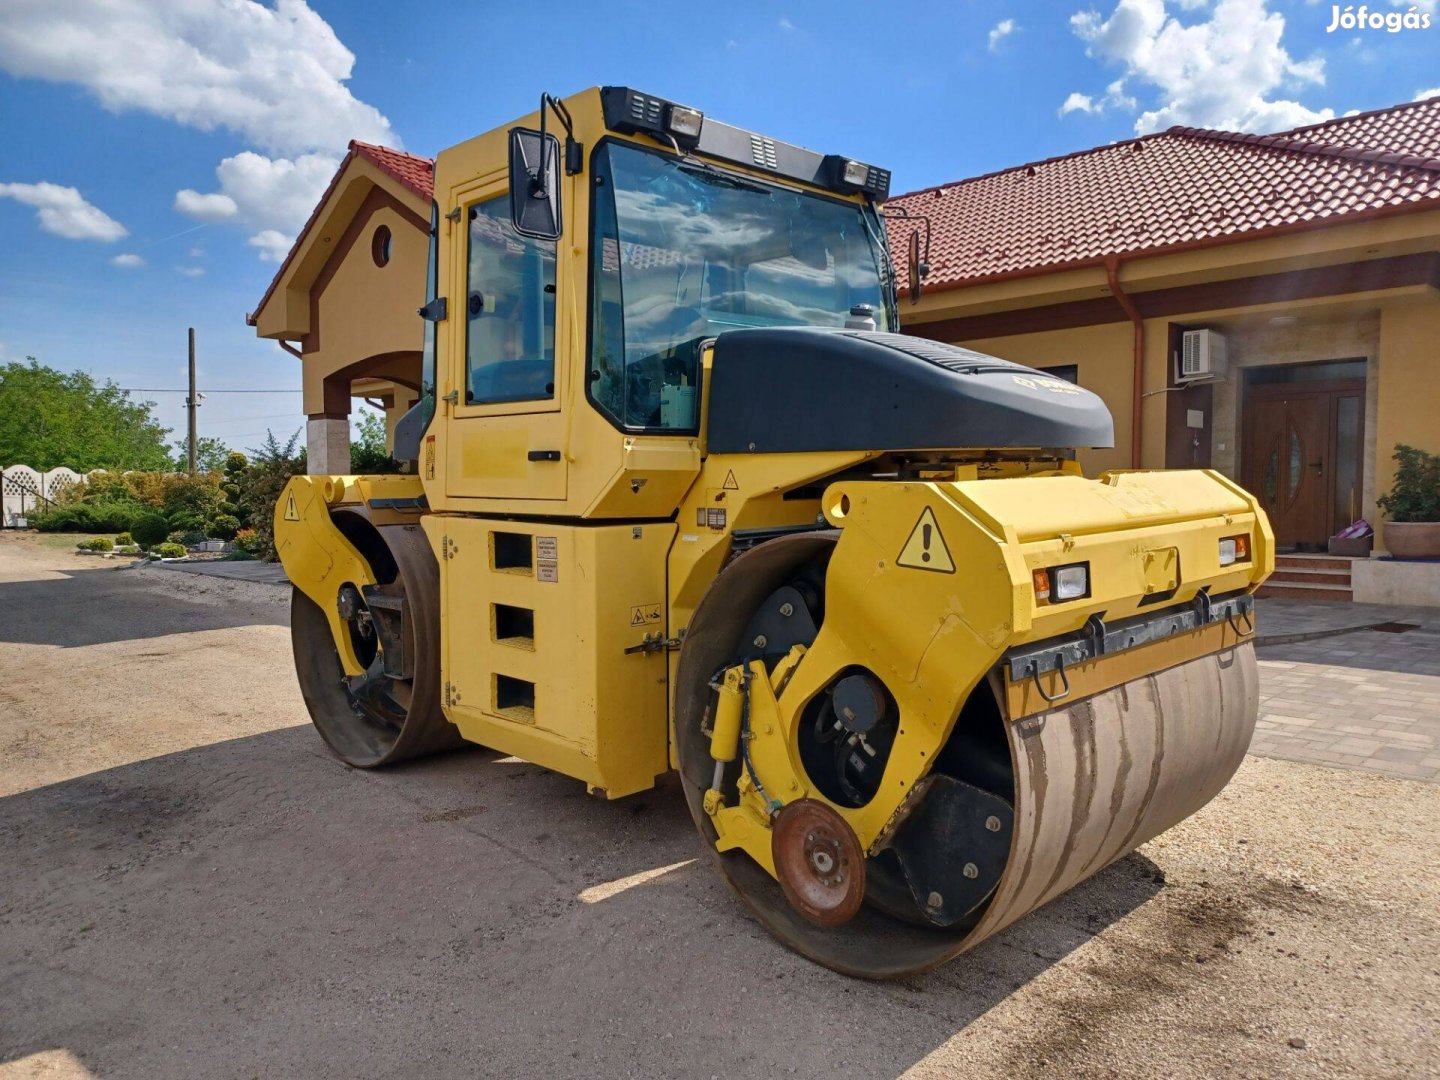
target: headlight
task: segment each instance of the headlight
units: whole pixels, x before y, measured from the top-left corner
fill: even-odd
[[[704,115],[699,111],[693,108],[672,104],[669,109],[667,129],[678,138],[694,140],[699,138]]]
[[[1049,601],[1062,602],[1089,596],[1088,562],[1057,567],[1033,570],[1032,575],[1032,584],[1037,601]]]
[[[861,189],[865,186],[869,177],[869,168],[866,164],[853,160],[846,160],[842,169],[842,178],[845,183]]]
[[[1064,601],[1084,597],[1089,593],[1088,578],[1088,564],[1078,564],[1054,569],[1052,576],[1056,601]]]
[[[1249,537],[1245,535],[1224,538],[1219,541],[1219,565],[1223,567],[1232,565],[1237,562],[1244,562],[1249,560]]]

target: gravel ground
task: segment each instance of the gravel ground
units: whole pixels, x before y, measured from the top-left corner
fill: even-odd
[[[608,804],[586,797],[579,783],[485,751],[460,753],[375,774],[336,764],[308,727],[290,667],[284,604],[274,588],[99,565],[25,537],[0,536],[0,945],[0,1077],[586,1076],[1409,1077],[1440,1075],[1439,786],[1250,757],[1230,787],[1201,813],[943,970],[898,984],[865,984],[829,973],[783,950],[746,915],[702,857],[675,787]]]

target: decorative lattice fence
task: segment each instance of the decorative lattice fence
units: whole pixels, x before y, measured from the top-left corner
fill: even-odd
[[[0,528],[21,528],[26,526],[30,515],[48,506],[59,491],[70,483],[87,483],[87,476],[64,467],[42,472],[24,465],[11,465],[0,468]]]

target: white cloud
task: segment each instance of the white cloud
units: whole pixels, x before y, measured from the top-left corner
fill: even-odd
[[[782,16],[777,23],[780,30],[787,32],[792,32],[796,30],[795,24],[787,17]]]
[[[205,257],[206,253],[204,249],[198,246],[196,247],[191,247],[188,251],[188,256],[193,259]]]
[[[1133,110],[1136,106],[1135,100],[1125,92],[1125,79],[1122,77],[1109,84],[1104,95],[1098,98],[1079,92],[1072,92],[1059,109],[1059,115],[1064,116],[1072,112],[1081,112],[1092,115],[1099,115],[1111,108],[1126,110]]]
[[[36,209],[38,222],[43,230],[65,238],[113,242],[129,234],[125,227],[85,200],[76,188],[45,182],[35,183],[0,183],[0,198],[10,198]]]
[[[206,270],[202,267],[180,265],[175,267],[176,271],[182,275],[187,277],[196,278],[204,275]]]
[[[176,193],[173,206],[176,211],[190,217],[209,223],[225,220],[235,217],[238,211],[236,203],[227,195],[215,193],[203,194],[192,189],[182,189]]]
[[[341,160],[339,156],[326,153],[304,154],[293,159],[271,158],[247,151],[221,161],[216,171],[222,193],[234,201],[243,220],[264,227],[296,232],[302,226],[332,178]]]
[[[1018,27],[1014,19],[1007,18],[1003,20],[990,30],[988,34],[988,47],[990,51],[995,52],[1006,38],[1018,31]]]
[[[240,0],[207,3],[196,0],[8,0],[5,19],[0,24],[0,66],[12,75],[80,84],[110,110],[138,109],[207,131],[224,126],[273,153],[296,153],[315,148],[343,146],[351,137],[394,145],[396,137],[387,119],[374,107],[357,100],[346,85],[356,60],[325,21],[302,0],[275,0],[274,7]]]
[[[1255,132],[1274,131],[1333,118],[1333,109],[1313,110],[1293,100],[1273,96],[1287,86],[1324,84],[1324,59],[1294,60],[1281,43],[1285,27],[1284,15],[1267,10],[1266,0],[1218,0],[1208,18],[1186,26],[1166,11],[1165,0],[1119,0],[1107,19],[1094,10],[1078,12],[1071,19],[1072,30],[1085,42],[1090,56],[1124,65],[1124,78],[1150,85],[1160,92],[1161,106],[1140,115],[1134,127],[1142,134],[1175,124]],[[1118,106],[1127,98],[1122,95],[1112,103]]]
[[[26,0],[7,0],[4,20],[0,22],[0,69],[16,76],[79,84],[112,111],[137,109],[207,131],[223,127],[241,135],[257,148],[223,160],[217,169],[221,189],[207,193],[186,187],[175,194],[174,209],[207,224],[228,219],[259,230],[297,231],[327,183],[351,138],[399,147],[402,143],[384,115],[352,94],[348,85],[356,58],[305,0]]]
[[[174,208],[200,220],[211,221],[231,218],[257,230],[248,243],[260,249],[260,257],[267,261],[280,261],[328,185],[341,159],[326,153],[303,154],[294,159],[272,158],[249,150],[223,160],[216,170],[220,191],[202,194],[189,189],[177,193]]]
[[[250,237],[247,242],[251,246],[260,249],[260,258],[264,261],[274,262],[278,263],[283,261],[291,246],[292,240],[285,234],[273,229],[266,229]]]
[[[1418,91],[1413,100],[1417,101],[1426,100],[1440,96],[1440,87],[1436,87],[1430,89]]]
[[[131,253],[124,253],[112,257],[109,261],[112,266],[123,268],[139,268],[145,266],[145,261],[140,255]]]

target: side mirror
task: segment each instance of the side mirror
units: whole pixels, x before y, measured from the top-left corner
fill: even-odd
[[[558,140],[552,135],[516,127],[509,132],[509,177],[511,221],[516,231],[524,236],[551,241],[558,240],[561,234],[560,167],[560,148]]]
[[[929,274],[930,266],[921,260],[920,231],[916,229],[911,231],[909,238],[907,271],[909,299],[913,303],[917,302],[921,296],[923,279]]]

